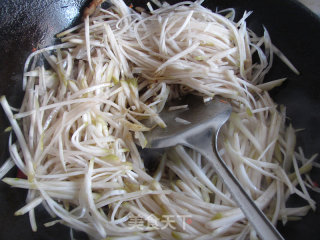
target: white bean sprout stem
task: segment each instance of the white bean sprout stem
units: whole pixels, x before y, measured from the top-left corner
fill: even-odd
[[[235,10],[229,9],[216,13],[201,6],[201,1],[191,2],[180,2],[174,5],[153,1],[159,8],[148,7],[152,13],[145,12],[139,13],[126,6],[122,0],[112,0],[112,6],[106,10],[99,7],[91,17],[87,16],[82,24],[59,34],[62,44],[39,50],[31,54],[26,63],[23,81],[25,96],[19,112],[14,114],[4,95],[0,102],[9,120],[17,141],[9,140],[10,157],[0,169],[0,177],[4,176],[15,164],[28,179],[4,177],[3,181],[14,187],[29,189],[26,205],[16,211],[16,215],[29,214],[33,231],[37,228],[34,209],[42,204],[52,216],[58,217],[45,225],[49,227],[59,222],[77,230],[84,231],[94,239],[241,239],[256,236],[242,212],[235,203],[208,161],[192,150],[179,146],[168,150],[160,159],[153,159],[155,170],[146,168],[136,145],[144,147],[148,144],[143,132],[153,130],[141,120],[148,119],[156,126],[165,127],[166,123],[158,116],[167,101],[188,94],[202,95],[204,102],[210,101],[216,96],[222,96],[234,106],[232,116],[221,132],[220,152],[223,159],[255,202],[275,224],[279,220],[284,222],[305,215],[315,204],[308,192],[308,188],[313,188],[310,176],[305,177],[311,169],[315,156],[309,159],[304,156],[302,150],[295,151],[295,131],[292,126],[285,126],[285,108],[276,106],[267,91],[282,84],[283,78],[263,84],[263,79],[271,66],[274,52],[280,56],[294,71],[298,72],[279,50],[274,47],[267,31],[260,37],[247,28],[246,19],[252,12],[245,12],[240,20],[235,22]],[[293,192],[306,200],[307,206],[295,208],[286,207],[285,202]],[[48,66],[31,64],[36,56],[44,58]],[[187,108],[187,104],[170,108],[172,110]],[[182,124],[186,124],[183,119],[176,119]],[[253,54],[260,60],[254,61]]]

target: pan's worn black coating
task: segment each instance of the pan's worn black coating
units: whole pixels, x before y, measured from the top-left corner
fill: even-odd
[[[298,146],[302,146],[307,156],[319,151],[320,137],[320,68],[319,60],[320,52],[319,42],[320,36],[320,21],[318,17],[294,0],[207,0],[204,5],[214,10],[234,7],[239,16],[246,10],[252,10],[253,14],[248,18],[248,27],[259,33],[263,32],[262,24],[267,28],[275,45],[287,56],[300,71],[301,75],[297,76],[276,58],[272,70],[267,76],[267,80],[283,77],[288,77],[288,81],[280,87],[272,91],[273,98],[280,104],[286,104],[288,116],[296,129],[305,128],[305,130],[298,133]],[[23,96],[22,85],[22,74],[24,62],[33,48],[41,48],[56,42],[54,38],[55,34],[80,21],[80,15],[87,0],[14,0],[16,1],[2,0],[0,4],[0,94],[7,96],[9,103],[16,107],[20,105]],[[59,225],[49,228],[43,227],[43,223],[50,219],[44,210],[38,209],[36,213],[38,224],[38,232],[32,233],[27,215],[14,218],[13,213],[25,204],[26,191],[11,188],[0,182],[0,239],[18,239],[29,240],[70,239],[68,228]],[[279,223],[279,228],[284,237],[291,240],[300,239],[316,240],[320,239],[320,212],[317,210],[308,214],[302,221],[290,222],[284,227]],[[8,134],[3,131],[9,124],[2,110],[0,110],[0,165],[8,156],[7,144]],[[316,169],[311,173],[314,181],[320,183],[320,171]],[[138,0],[127,2],[136,5],[144,6],[147,1]],[[296,198],[291,198],[288,204],[303,204],[304,202]],[[319,194],[310,193],[319,205],[320,200]],[[87,239],[86,235],[78,233],[76,239]],[[11,170],[10,175],[15,176],[17,170]]]

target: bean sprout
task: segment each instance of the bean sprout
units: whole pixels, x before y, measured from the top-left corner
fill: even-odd
[[[271,67],[274,53],[298,73],[288,59],[273,45],[266,28],[261,38],[247,28],[246,19],[252,12],[245,12],[238,22],[234,21],[235,10],[229,9],[216,13],[201,6],[202,1],[190,2],[180,2],[174,5],[152,1],[160,8],[154,9],[150,3],[147,8],[153,13],[137,12],[126,6],[122,0],[112,0],[112,6],[107,10],[99,8],[90,16],[85,16],[84,23],[58,34],[62,44],[37,51],[31,54],[26,63],[23,81],[25,95],[20,111],[14,115],[4,95],[0,101],[9,120],[17,141],[13,144],[11,134],[9,141],[10,157],[0,170],[1,178],[15,165],[26,175],[27,179],[6,177],[2,180],[11,186],[30,190],[26,205],[16,211],[16,215],[29,214],[33,231],[37,228],[34,209],[42,204],[48,212],[61,219],[44,224],[48,227],[59,222],[77,230],[84,231],[94,239],[201,239],[243,239],[256,234],[207,160],[192,150],[179,146],[167,150],[159,161],[154,158],[154,170],[146,168],[137,147],[148,145],[144,133],[153,129],[143,124],[143,119],[148,119],[156,126],[165,127],[166,123],[158,116],[166,102],[187,94],[195,94],[203,97],[204,102],[210,101],[216,96],[221,96],[231,102],[233,109],[231,118],[221,131],[220,154],[226,163],[255,202],[274,223],[304,216],[316,204],[309,195],[307,188],[313,188],[310,177],[303,178],[311,169],[315,156],[309,159],[304,156],[302,150],[295,151],[295,131],[292,126],[285,126],[285,108],[276,106],[267,91],[282,84],[285,78],[263,83],[264,77]],[[284,203],[293,192],[306,199],[309,205],[296,208],[287,208]],[[35,57],[44,57],[50,67],[33,64]],[[171,111],[188,106],[172,106]],[[182,119],[175,119],[182,124],[188,124]],[[254,62],[253,54],[260,60]]]

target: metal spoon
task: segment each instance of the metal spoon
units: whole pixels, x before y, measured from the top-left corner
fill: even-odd
[[[216,99],[206,104],[202,102],[200,97],[192,96],[186,99],[183,103],[188,105],[188,109],[185,109],[173,111],[163,110],[160,115],[167,125],[166,129],[158,127],[146,134],[148,142],[148,147],[153,148],[165,148],[179,145],[183,145],[191,148],[197,151],[211,162],[213,167],[230,192],[233,198],[237,203],[260,237],[265,240],[275,240],[283,239],[281,235],[264,214],[247,194],[238,181],[222,160],[218,150],[218,136],[220,128],[224,125],[229,118],[232,110],[230,104],[220,99]],[[177,117],[186,121],[182,124]],[[214,148],[211,140],[214,139]]]

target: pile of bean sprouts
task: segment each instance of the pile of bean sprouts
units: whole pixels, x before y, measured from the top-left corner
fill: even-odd
[[[21,109],[11,108],[5,97],[1,97],[1,104],[11,124],[9,143],[10,157],[1,168],[1,179],[15,164],[27,178],[3,178],[3,181],[14,187],[28,189],[26,205],[17,211],[16,215],[29,214],[32,230],[37,231],[35,208],[42,205],[53,218],[51,222],[45,223],[47,227],[60,223],[87,233],[92,239],[228,239],[256,239],[257,235],[208,161],[195,151],[179,146],[167,150],[160,160],[154,159],[155,170],[146,169],[136,146],[146,147],[147,142],[144,133],[153,129],[143,124],[143,119],[149,119],[155,126],[166,127],[166,123],[158,116],[166,102],[187,94],[201,95],[206,102],[220,95],[232,104],[233,112],[231,118],[221,131],[220,154],[226,163],[255,202],[276,225],[278,219],[284,223],[301,218],[310,208],[315,209],[315,203],[310,197],[307,188],[312,188],[312,181],[308,175],[316,155],[306,159],[301,148],[295,149],[295,129],[285,124],[286,115],[285,106],[276,106],[267,91],[280,85],[285,79],[263,83],[264,77],[271,67],[274,54],[278,55],[293,71],[298,72],[272,43],[266,29],[261,38],[246,27],[246,19],[252,12],[245,12],[239,21],[235,21],[235,10],[229,9],[216,13],[201,6],[202,1],[178,3],[174,5],[160,4],[156,10],[148,3],[149,11],[136,12],[121,0],[113,0],[110,9],[98,8],[92,16],[87,16],[82,24],[58,34],[62,43],[33,52],[26,61],[23,81],[25,94]],[[288,208],[285,203],[290,194],[296,194],[307,201],[307,206]],[[44,58],[45,64],[39,64],[39,58]],[[254,54],[258,57],[259,61],[253,62]],[[13,133],[18,141],[13,142]]]

